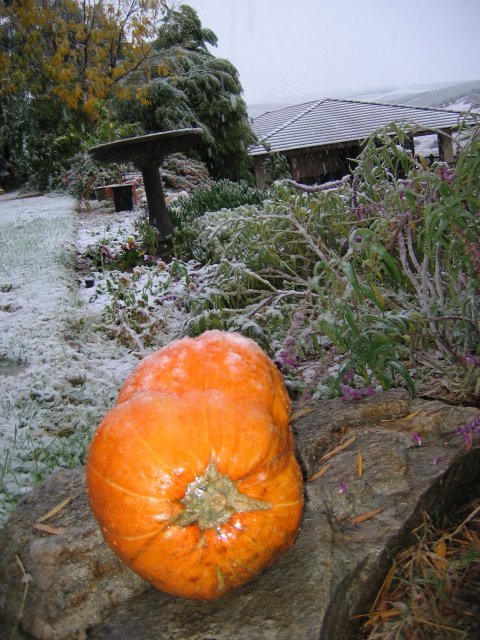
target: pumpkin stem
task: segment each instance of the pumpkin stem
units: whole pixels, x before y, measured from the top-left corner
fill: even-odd
[[[213,458],[204,473],[189,484],[181,501],[185,509],[173,518],[172,525],[186,526],[195,523],[203,530],[213,528],[217,528],[228,521],[232,515],[236,513],[270,509],[273,505],[269,502],[255,499],[249,497],[238,490],[235,483],[227,476],[220,473]]]

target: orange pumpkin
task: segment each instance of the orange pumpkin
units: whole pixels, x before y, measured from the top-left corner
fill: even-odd
[[[180,395],[190,390],[206,390],[215,389],[231,394],[233,401],[246,400],[264,405],[271,413],[276,423],[287,429],[290,415],[290,401],[278,369],[258,345],[254,341],[239,334],[214,330],[206,332],[195,338],[184,338],[173,342],[162,349],[144,358],[126,380],[120,391],[117,402],[123,402],[140,391],[164,391]]]
[[[293,543],[299,526],[303,504],[302,478],[292,447],[262,402],[242,402],[219,390],[200,391],[191,389],[180,396],[163,393],[139,393],[129,400],[116,405],[106,416],[94,436],[88,455],[87,476],[91,506],[107,542],[130,568],[164,591],[187,598],[212,599],[220,597],[254,577]]]
[[[91,443],[87,464],[87,479],[91,506],[107,542],[128,566],[164,591],[184,597],[206,599],[218,598],[251,579],[293,543],[299,526],[303,505],[302,477],[295,455],[289,420],[290,403],[280,375],[271,361],[254,342],[239,335],[212,331],[194,339],[179,340],[142,361],[124,384],[115,407],[105,416]]]

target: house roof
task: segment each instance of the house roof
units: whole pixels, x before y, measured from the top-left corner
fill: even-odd
[[[459,126],[460,113],[447,110],[334,99],[327,98],[266,112],[253,120],[252,126],[259,140],[267,145],[269,151],[277,152],[312,147],[351,142],[363,141],[379,128],[391,123],[408,123],[416,126],[419,133],[435,129],[451,129]],[[267,153],[263,144],[257,144],[248,151],[252,155],[263,155]]]

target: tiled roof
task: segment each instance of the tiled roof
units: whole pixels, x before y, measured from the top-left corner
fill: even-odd
[[[459,113],[446,110],[333,99],[321,99],[264,113],[253,120],[252,126],[259,140],[267,144],[270,151],[275,152],[366,140],[376,130],[391,123],[407,123],[415,125],[419,132],[437,129],[456,128],[459,123]],[[249,152],[253,156],[267,153],[262,143],[252,147]]]

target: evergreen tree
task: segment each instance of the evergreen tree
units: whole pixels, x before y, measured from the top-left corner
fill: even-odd
[[[199,125],[204,131],[204,138],[199,152],[214,177],[235,179],[250,176],[250,159],[246,150],[255,138],[249,123],[246,105],[241,96],[242,89],[237,70],[228,60],[217,58],[208,51],[207,44],[216,46],[217,38],[212,31],[203,27],[195,10],[191,6],[183,5],[176,9],[167,10],[154,50],[162,60],[162,66],[145,65],[135,80],[143,87],[142,99],[134,104],[132,100],[123,101],[117,105],[122,118],[139,119],[148,131],[158,131]]]

